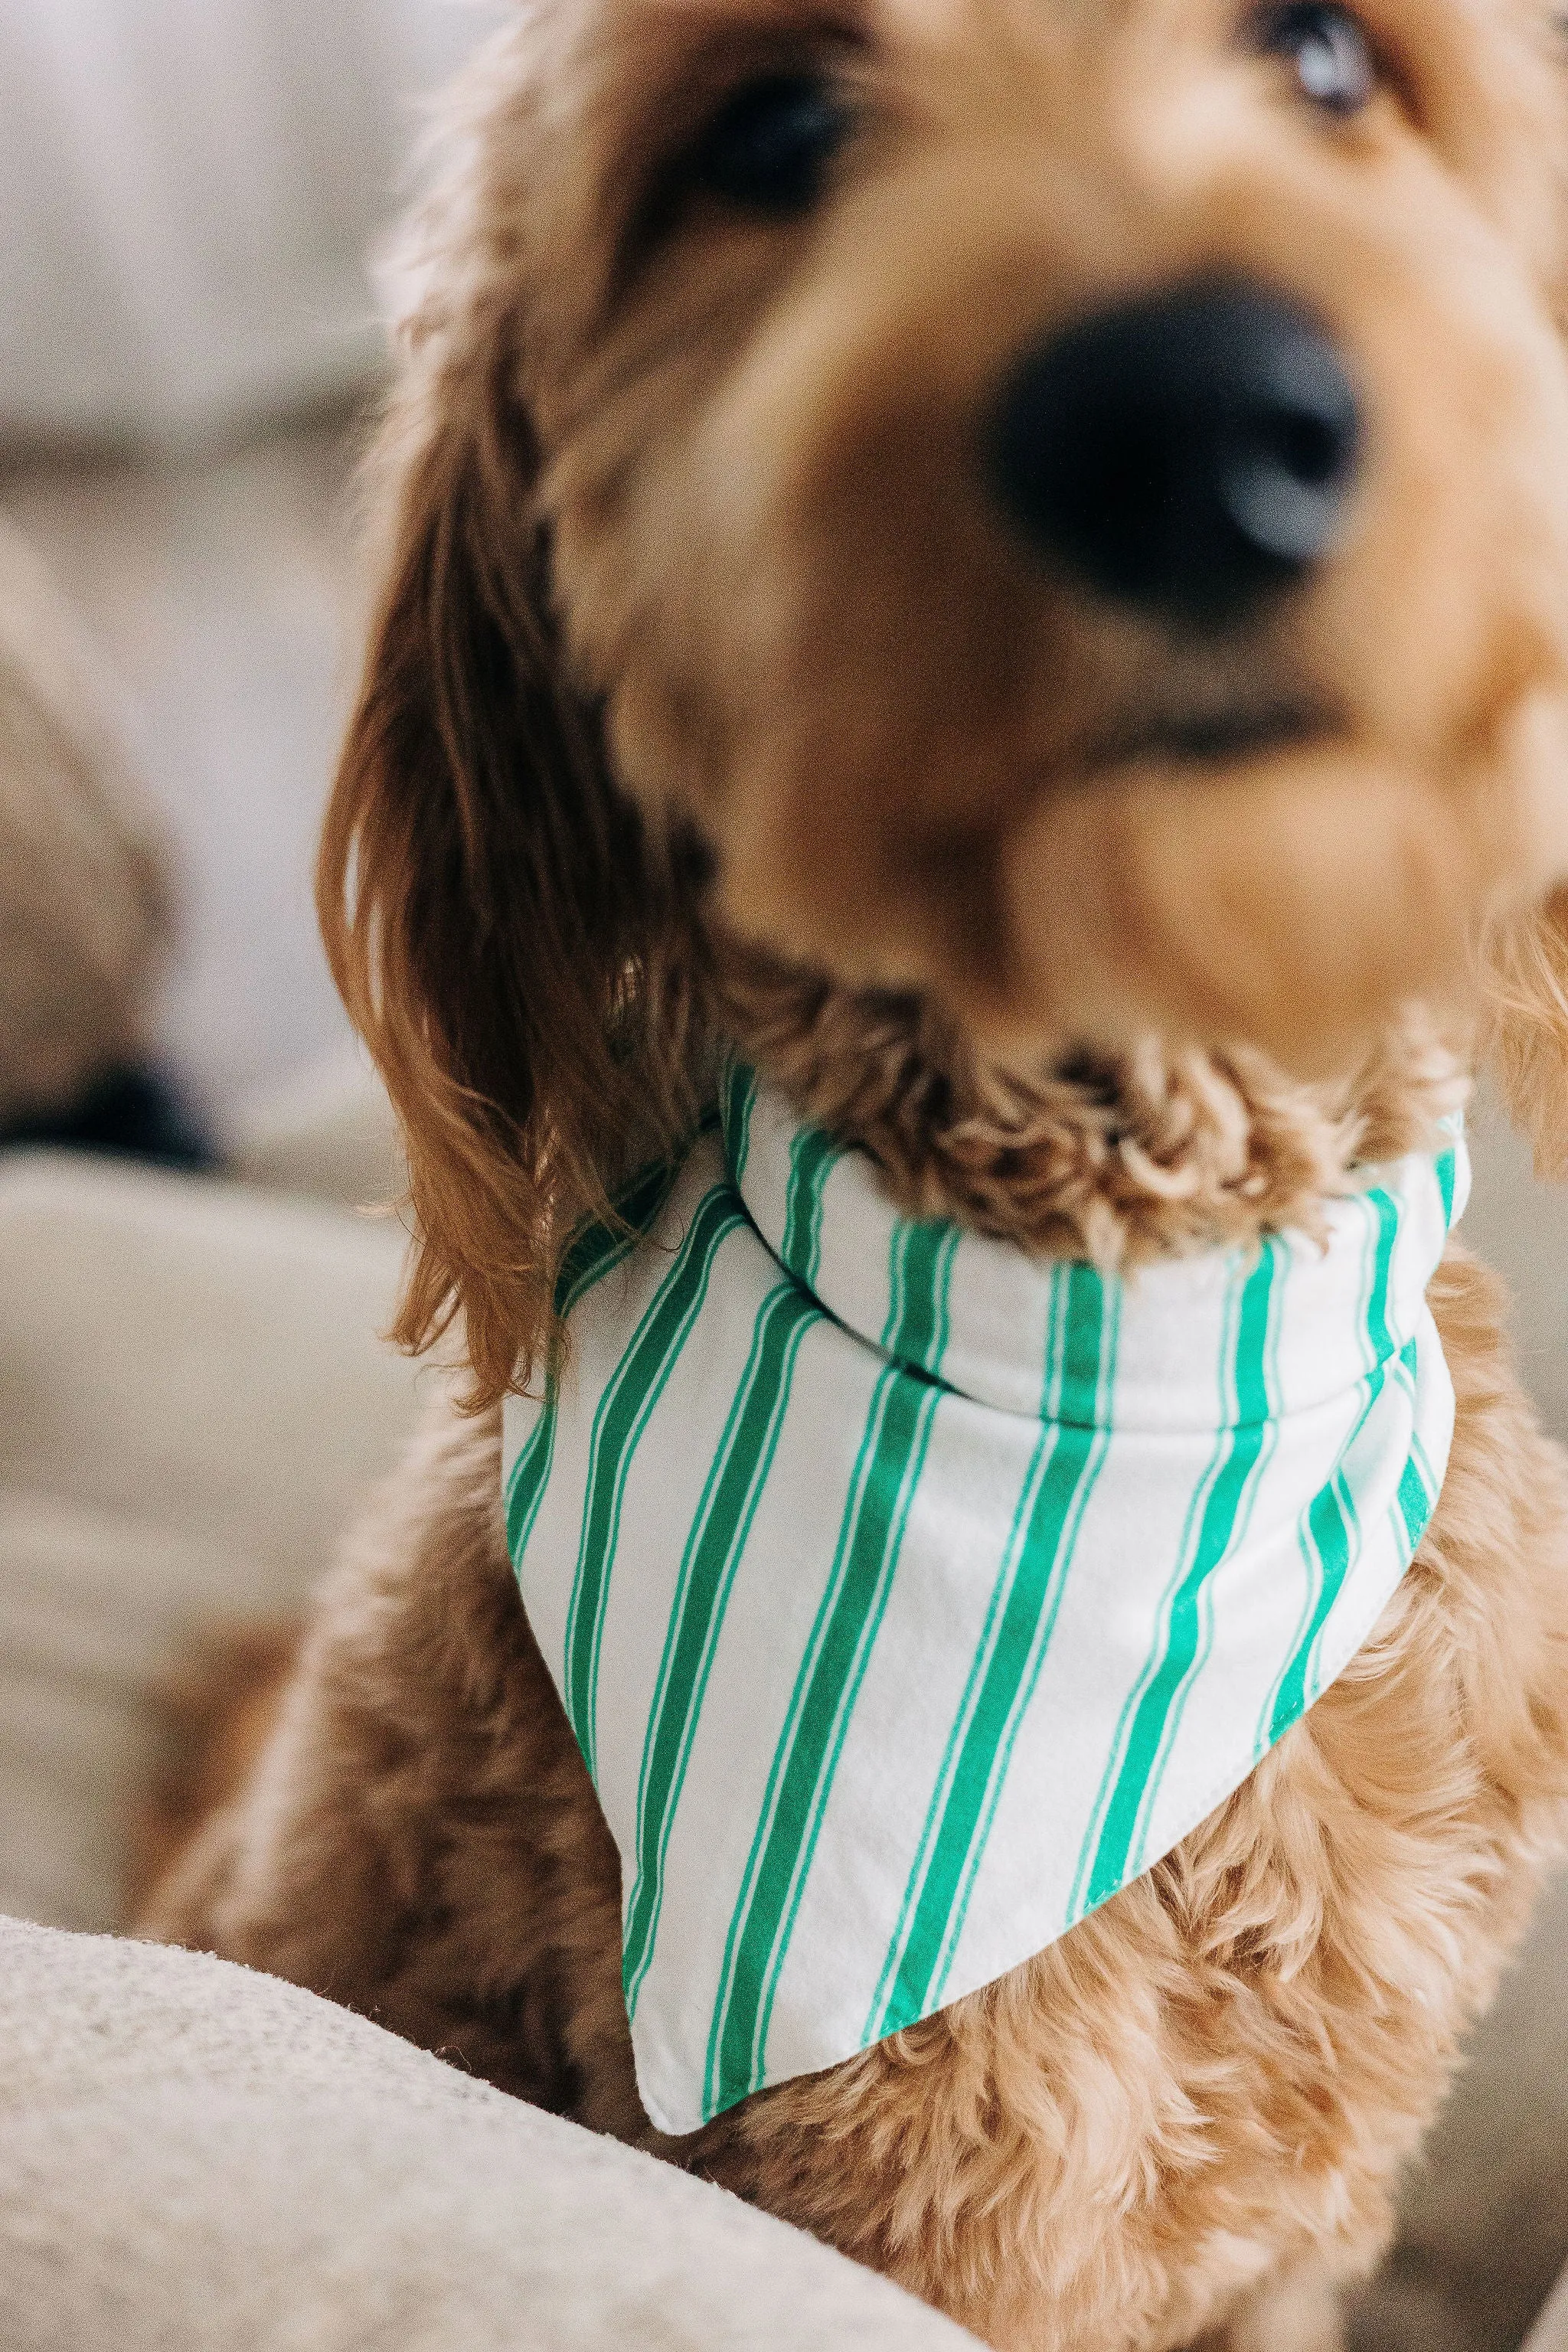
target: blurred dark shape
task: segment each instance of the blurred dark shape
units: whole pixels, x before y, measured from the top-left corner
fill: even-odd
[[[0,1150],[21,1147],[66,1149],[129,1157],[176,1169],[208,1171],[219,1166],[218,1151],[174,1083],[152,1067],[115,1067],[106,1072],[72,1102],[0,1126]]]

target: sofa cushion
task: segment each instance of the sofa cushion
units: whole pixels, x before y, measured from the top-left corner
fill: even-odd
[[[403,1246],[400,1230],[328,1207],[62,1155],[0,1153],[0,1909],[71,1927],[104,1928],[117,1917],[128,1821],[150,1790],[166,1723],[152,1695],[226,1623],[273,1620],[297,1612],[363,1495],[393,1463],[416,1411],[420,1376],[376,1337],[391,1316]]]
[[[486,2088],[366,2022],[291,1987],[195,1955],[0,1923],[0,2259],[7,2352],[958,2352],[973,2340],[878,2279],[717,2189]]]
[[[269,1197],[228,1185],[56,1154],[0,1154],[0,1484],[46,1492],[145,1526],[177,1528],[190,1539],[232,1545],[277,1570],[279,1598],[299,1601],[365,1486],[390,1466],[414,1415],[417,1373],[378,1339],[392,1314],[405,1238],[399,1227],[324,1204]]]

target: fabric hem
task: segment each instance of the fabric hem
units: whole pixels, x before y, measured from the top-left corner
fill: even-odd
[[[1335,1643],[1336,1661],[1321,1680],[1312,1698],[1263,1748],[1250,1748],[1245,1762],[1222,1770],[1177,1832],[1162,1844],[1162,1850],[1100,1902],[1066,1923],[1042,1944],[1031,1946],[1012,1960],[977,1979],[946,1991],[935,2015],[997,1982],[1061,1940],[1078,1926],[1152,1870],[1244,1784],[1259,1764],[1313,1709],[1334,1685],[1366,1643],[1414,1561],[1415,1554],[1357,1616],[1345,1642]],[[687,2137],[760,2093],[841,2066],[909,2027],[901,2027],[785,2074],[770,2074],[746,2091],[688,2122],[668,2120],[668,2112],[645,2084],[635,2034],[633,2056],[640,2101],[655,2127],[670,2137]]]

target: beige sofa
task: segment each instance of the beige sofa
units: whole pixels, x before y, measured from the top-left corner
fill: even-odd
[[[377,1340],[390,1314],[403,1245],[399,1229],[334,1206],[62,1155],[0,1153],[0,1910],[76,1928],[106,1928],[116,1916],[126,1816],[156,1759],[157,1717],[150,1694],[214,1621],[280,1615],[299,1608],[358,1498],[392,1461],[416,1411],[420,1376]]]
[[[492,2092],[363,2021],[291,1988],[193,1955],[0,1923],[0,2341],[8,2352],[957,2352],[973,2341],[877,2279],[720,2191]]]

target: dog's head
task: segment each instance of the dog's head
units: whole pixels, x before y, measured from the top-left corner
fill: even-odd
[[[489,52],[468,87],[455,176],[429,215],[405,382],[388,434],[399,520],[384,600],[327,840],[324,904],[341,980],[447,1178],[445,1273],[491,1257],[506,1150],[558,1199],[577,1198],[651,1091],[674,1101],[693,955],[733,939],[864,991],[920,992],[1005,1059],[1150,1031],[1253,1044],[1306,1068],[1342,1059],[1411,998],[1462,995],[1485,934],[1501,938],[1514,1015],[1552,1036],[1561,1006],[1553,930],[1515,918],[1568,867],[1568,370],[1561,326],[1568,77],[1541,0],[542,0]]]

